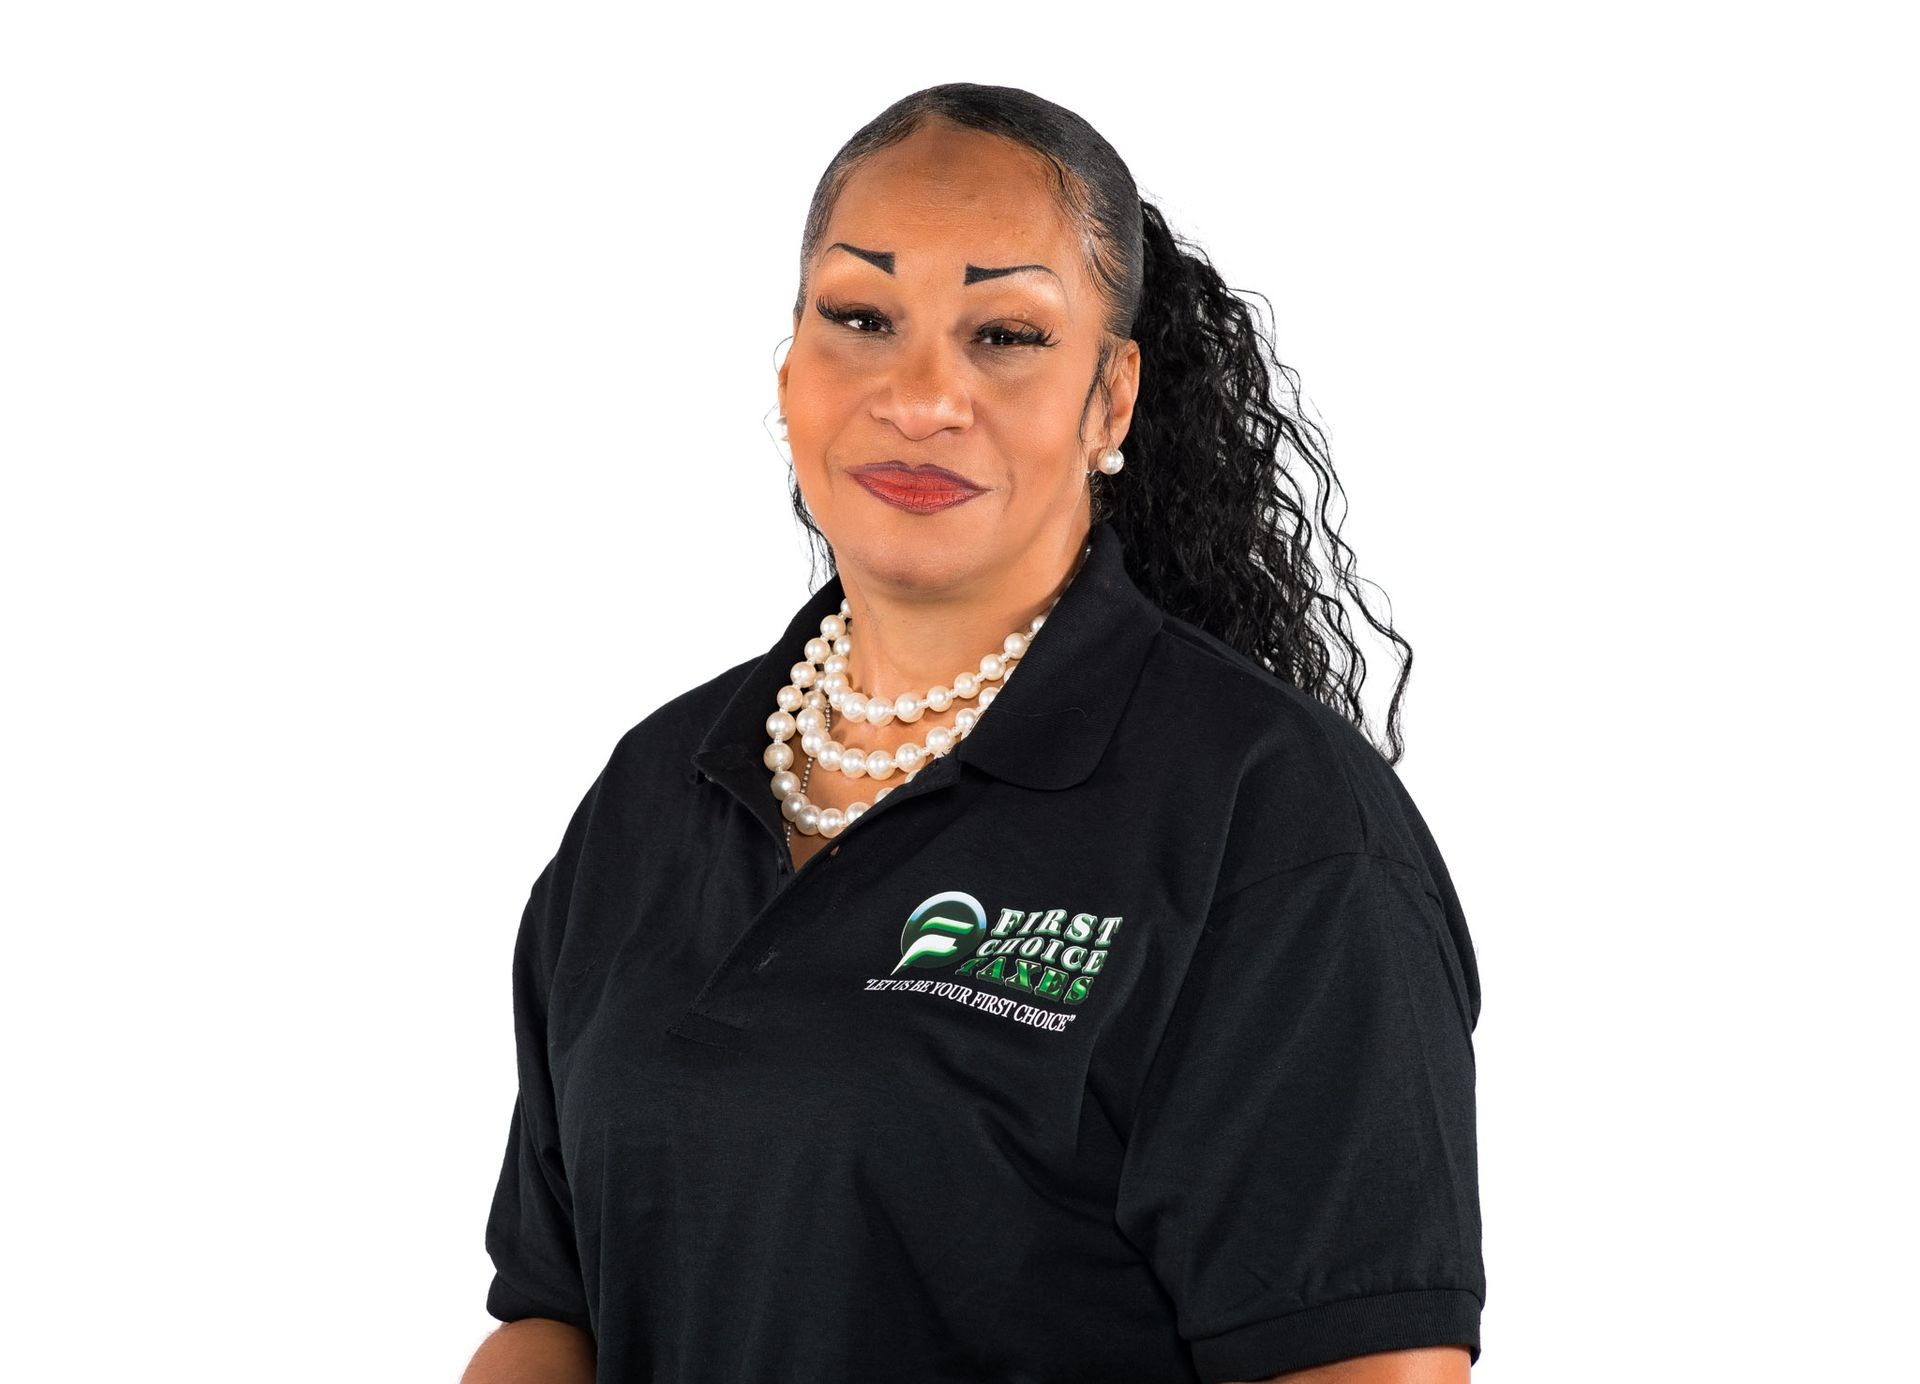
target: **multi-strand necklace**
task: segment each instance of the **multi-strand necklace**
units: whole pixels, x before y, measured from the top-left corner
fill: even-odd
[[[972,731],[1016,667],[1057,602],[1058,596],[1023,629],[1006,635],[1000,651],[982,656],[976,668],[960,672],[949,684],[890,697],[868,694],[851,685],[852,617],[848,601],[821,619],[818,635],[807,640],[801,660],[790,669],[790,682],[777,692],[777,708],[765,722],[771,742],[762,758],[772,774],[771,791],[780,802],[789,845],[796,825],[804,834],[835,837],[898,785],[879,786],[870,801],[855,801],[844,810],[814,805],[805,794],[815,764],[851,779],[869,778],[883,783],[897,773],[907,783],[928,763],[947,754]],[[939,714],[968,701],[955,714],[952,726],[932,726],[921,740],[863,752],[831,737],[833,714],[846,721],[882,727],[897,719],[911,725],[930,712]],[[807,762],[801,775],[793,772],[795,737]],[[1092,547],[1088,542],[1075,565],[1075,575]]]

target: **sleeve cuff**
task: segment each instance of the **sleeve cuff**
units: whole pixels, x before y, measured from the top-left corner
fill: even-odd
[[[563,1306],[542,1302],[519,1291],[501,1274],[496,1271],[490,1283],[486,1300],[486,1311],[502,1323],[537,1317],[561,1321],[592,1334],[588,1316],[576,1306]]]
[[[1304,1309],[1189,1342],[1194,1362],[1203,1384],[1227,1384],[1231,1381],[1264,1381],[1275,1375],[1377,1352],[1441,1345],[1466,1346],[1472,1363],[1479,1359],[1481,1299],[1466,1289],[1428,1289],[1349,1298]]]

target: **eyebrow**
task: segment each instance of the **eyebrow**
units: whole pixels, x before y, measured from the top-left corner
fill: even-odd
[[[964,284],[969,285],[1022,272],[1035,271],[1051,274],[1058,280],[1059,275],[1049,267],[1041,264],[1030,264],[1002,267],[982,267],[969,264],[965,266]],[[890,275],[895,273],[895,252],[866,249],[841,242],[835,242],[827,248],[843,250],[871,264]]]

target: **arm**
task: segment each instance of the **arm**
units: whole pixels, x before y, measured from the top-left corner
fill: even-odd
[[[1383,1352],[1274,1376],[1257,1384],[1466,1384],[1470,1377],[1470,1357],[1466,1348],[1447,1346]]]
[[[552,1319],[528,1318],[502,1325],[484,1340],[461,1377],[461,1384],[594,1384],[596,1363],[592,1337],[575,1327]]]

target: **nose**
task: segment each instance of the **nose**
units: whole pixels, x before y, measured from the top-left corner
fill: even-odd
[[[966,363],[942,339],[925,337],[906,345],[896,355],[873,397],[872,416],[891,424],[910,440],[919,440],[946,429],[964,429],[972,424],[971,396],[965,377]]]

